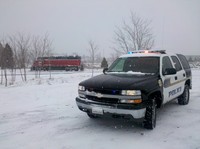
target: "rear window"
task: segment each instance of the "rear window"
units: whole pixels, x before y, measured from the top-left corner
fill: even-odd
[[[182,54],[177,54],[177,55],[180,60],[182,64],[184,69],[190,69],[189,63],[188,62],[185,56],[181,55]]]

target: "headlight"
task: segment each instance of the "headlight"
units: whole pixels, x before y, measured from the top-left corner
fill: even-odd
[[[121,93],[123,95],[133,96],[136,95],[141,95],[141,91],[139,90],[122,90]]]
[[[85,91],[85,87],[80,85],[78,86],[78,90],[83,91]]]

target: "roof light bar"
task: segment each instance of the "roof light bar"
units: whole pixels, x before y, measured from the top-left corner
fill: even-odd
[[[140,50],[138,51],[129,51],[128,54],[141,53],[153,53],[166,54],[166,50]]]

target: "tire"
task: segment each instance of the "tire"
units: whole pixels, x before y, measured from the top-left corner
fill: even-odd
[[[92,119],[94,119],[98,118],[98,116],[90,113],[87,113],[88,117]]]
[[[185,85],[184,91],[182,95],[178,97],[178,104],[181,105],[187,105],[189,102],[190,93],[189,90],[189,86],[187,85]]]
[[[156,103],[155,99],[153,99],[148,102],[150,103],[147,103],[145,118],[144,123],[144,128],[148,129],[152,129],[151,130],[155,128],[156,126],[156,116],[157,114]]]

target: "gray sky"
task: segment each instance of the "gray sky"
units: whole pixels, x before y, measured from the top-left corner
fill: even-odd
[[[88,53],[87,49],[89,40],[94,40],[98,45],[100,50],[104,51],[104,55],[107,57],[114,51],[109,48],[113,46],[113,39],[115,27],[121,25],[123,19],[128,20],[131,11],[137,13],[141,18],[152,20],[151,26],[155,37],[155,49],[165,49],[171,52],[172,51],[187,54],[200,55],[200,0],[0,0],[0,39],[4,36],[18,32],[34,34],[35,35],[42,35],[48,32],[53,42],[54,48],[56,53],[64,53],[71,54],[74,52],[87,55]]]

